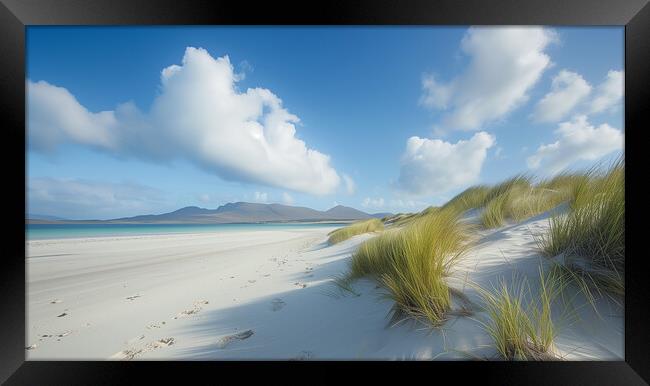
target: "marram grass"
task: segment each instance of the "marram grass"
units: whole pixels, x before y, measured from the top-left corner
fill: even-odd
[[[488,316],[488,321],[483,326],[492,339],[500,357],[505,360],[543,360],[556,359],[552,352],[553,342],[558,333],[552,314],[552,307],[557,301],[567,284],[566,277],[560,270],[553,269],[545,275],[540,268],[539,275],[539,289],[534,294],[525,278],[515,278],[512,283],[508,285],[503,281],[491,291],[480,289]]]
[[[528,285],[523,283],[509,287],[504,283],[492,292],[482,291],[492,323],[485,325],[504,359],[550,359],[549,353],[556,331],[550,313],[550,306],[569,278],[585,289],[588,282],[598,284],[596,288],[623,294],[624,256],[624,167],[622,159],[605,172],[595,171],[563,173],[535,184],[531,176],[519,175],[494,186],[479,185],[465,190],[441,207],[431,207],[419,213],[393,215],[383,219],[387,229],[378,236],[361,244],[352,257],[348,274],[339,279],[340,286],[349,291],[352,280],[365,276],[375,277],[388,291],[388,296],[394,300],[393,319],[404,315],[425,320],[438,327],[452,314],[452,297],[463,296],[447,286],[447,279],[454,264],[468,248],[468,223],[460,220],[467,210],[480,208],[482,225],[486,228],[500,227],[509,221],[521,221],[567,203],[568,213],[552,216],[549,232],[538,240],[543,252],[550,256],[564,255],[563,265],[559,265],[547,276],[540,275],[540,292],[532,299]],[[346,238],[369,231],[363,222],[332,232],[331,238]],[[593,302],[593,293],[584,290],[586,296]]]
[[[438,207],[430,206],[418,213],[401,214],[397,214],[392,216],[386,217],[382,219],[385,225],[392,227],[400,227],[405,226],[411,223],[420,218],[427,216],[436,212],[441,209]]]
[[[462,213],[471,209],[481,208],[486,204],[489,192],[491,191],[491,188],[485,185],[476,185],[478,186],[473,186],[465,190],[443,205],[442,209],[452,209]]]
[[[554,179],[535,185],[531,184],[531,178],[526,176],[516,176],[516,177],[494,187],[488,195],[488,199],[481,215],[481,223],[486,228],[494,228],[502,226],[509,220],[519,222],[552,209],[572,198],[576,181],[570,178]]]
[[[349,276],[353,278],[368,276],[374,277],[388,290],[390,298],[395,301],[394,314],[404,314],[417,319],[423,318],[436,327],[445,321],[452,304],[452,294],[446,280],[454,263],[465,252],[467,245],[465,226],[460,223],[458,214],[450,210],[440,210],[421,217],[402,229],[389,230],[377,237],[363,243],[352,257]]]
[[[330,233],[328,241],[332,244],[335,244],[348,239],[354,236],[361,234],[378,231],[382,231],[384,228],[382,221],[378,219],[371,219],[367,220],[356,222],[343,228],[338,229]]]
[[[624,162],[621,158],[606,170],[593,169],[587,174],[588,178],[575,185],[569,212],[551,218],[548,232],[539,238],[540,247],[547,256],[552,257],[563,254],[565,265],[599,288],[621,296],[624,292],[625,244],[625,207]]]

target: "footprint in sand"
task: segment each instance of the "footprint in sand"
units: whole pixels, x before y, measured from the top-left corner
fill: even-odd
[[[146,326],[147,329],[160,328],[162,327],[160,326],[166,324],[166,322],[164,321],[157,323],[151,323]]]
[[[283,299],[277,298],[271,302],[271,308],[273,312],[277,311],[283,308],[286,304],[287,303],[282,300]]]
[[[69,315],[65,312],[64,312],[59,315],[56,316],[60,318],[61,317],[65,317],[63,316]]]
[[[202,309],[201,305],[205,305],[210,303],[206,300],[201,300],[194,302],[194,307],[191,309],[180,312],[177,316],[173,317],[173,319],[177,319],[182,318],[199,313]]]
[[[37,345],[35,344],[33,344],[24,348],[27,350],[31,350],[37,348]]]
[[[51,301],[50,300],[50,304],[57,304],[62,302],[63,301],[59,299],[55,299]]]
[[[250,337],[254,334],[254,330],[248,330],[235,334],[229,335],[221,338],[217,343],[217,347],[221,349],[225,348],[227,346],[236,340],[242,340],[246,339]]]
[[[160,339],[149,344],[146,346],[153,349],[170,346],[174,344],[175,340],[173,337],[170,337],[166,338]]]
[[[37,335],[41,338],[54,338],[54,337],[58,338],[62,338],[67,336],[71,334],[73,332],[69,330],[68,330],[61,333],[57,333],[45,334]],[[42,342],[42,339],[38,339],[41,340]],[[56,339],[59,340],[61,339]]]
[[[293,284],[302,288],[306,288],[307,286],[307,284],[303,283],[302,283],[297,282]]]
[[[135,295],[127,297],[126,298],[126,299],[131,301],[136,299],[142,296],[140,295]]]
[[[135,358],[139,354],[143,353],[143,349],[127,349],[119,352],[110,357],[112,359],[127,360],[131,360]]]
[[[173,319],[177,319],[187,317],[191,315],[199,313],[201,309],[199,308],[194,308],[192,309],[183,311],[176,315]]]
[[[160,348],[171,346],[176,340],[172,337],[167,338],[163,338],[149,343],[142,348],[132,348],[120,351],[112,356],[111,359],[130,360],[134,359],[137,356],[144,353]]]

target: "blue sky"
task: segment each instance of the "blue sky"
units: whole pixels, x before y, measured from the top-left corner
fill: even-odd
[[[325,209],[340,203],[370,212],[408,212],[443,202],[475,183],[493,183],[523,171],[545,176],[566,168],[579,168],[619,155],[623,145],[623,27],[587,28],[349,27],[27,27],[28,212],[71,218],[110,218],[148,213],[160,213],[191,205],[212,208],[233,201],[279,202]]]

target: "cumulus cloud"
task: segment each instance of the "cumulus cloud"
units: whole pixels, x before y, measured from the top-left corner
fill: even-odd
[[[536,105],[533,117],[537,122],[557,122],[565,117],[580,103],[590,94],[592,88],[589,84],[580,74],[566,70],[562,70],[553,78],[551,86],[551,91],[544,96]]]
[[[615,109],[621,105],[624,92],[624,72],[620,71],[610,70],[605,79],[596,89],[596,94],[591,102],[589,113],[598,113],[604,111],[610,111]]]
[[[552,81],[551,90],[537,103],[532,118],[538,122],[558,122],[566,117],[573,111],[583,115],[593,114],[605,111],[614,112],[621,106],[624,93],[624,71],[609,70],[605,80],[594,89],[580,74],[563,69]]]
[[[296,124],[300,119],[284,108],[281,99],[266,88],[250,88],[241,93],[236,87],[241,77],[235,73],[228,56],[213,58],[205,49],[187,47],[181,65],[172,65],[162,70],[160,91],[148,113],[140,112],[132,102],[119,105],[114,111],[90,112],[67,90],[42,81],[38,82],[27,81],[28,125],[29,143],[34,150],[53,151],[62,143],[75,143],[92,147],[120,156],[131,156],[155,160],[186,159],[226,180],[254,183],[314,194],[334,193],[342,178],[330,164],[330,157],[312,148],[296,136]]]
[[[118,124],[114,111],[107,111],[96,113],[89,112],[86,108],[79,104],[73,95],[64,88],[54,86],[42,81],[35,83],[28,80],[27,85],[28,105],[28,125],[30,146],[38,150],[50,151],[63,142],[67,141],[81,143],[90,146],[107,149],[115,148],[114,132]]]
[[[415,136],[408,139],[405,152],[402,156],[398,186],[402,190],[412,195],[419,196],[438,194],[475,182],[479,175],[488,150],[495,144],[495,137],[485,132],[478,132],[468,140],[460,140],[455,143],[446,142],[439,139],[428,139]]]
[[[617,150],[622,150],[624,143],[624,137],[622,131],[605,124],[595,127],[589,123],[585,115],[575,116],[571,121],[560,123],[555,133],[558,138],[554,143],[541,145],[533,155],[527,158],[527,164],[532,170],[542,167],[551,174],[559,172],[579,160],[593,161]]]
[[[72,219],[104,219],[137,215],[147,213],[158,213],[163,208],[172,210],[172,206],[161,191],[153,188],[130,182],[118,183],[101,182],[82,179],[61,179],[45,178],[29,178],[27,188],[28,212],[52,215]]]
[[[479,130],[488,122],[499,119],[529,99],[527,93],[540,78],[543,71],[551,65],[551,60],[544,51],[548,45],[556,39],[556,35],[552,30],[539,27],[471,27],[461,41],[461,49],[469,58],[469,64],[463,73],[446,83],[438,80],[432,75],[424,76],[422,83],[423,93],[420,99],[420,104],[429,108],[443,111],[441,126],[445,128],[464,130]]]
[[[385,205],[385,201],[383,197],[376,198],[366,197],[362,202],[362,206],[365,208],[381,208]]]

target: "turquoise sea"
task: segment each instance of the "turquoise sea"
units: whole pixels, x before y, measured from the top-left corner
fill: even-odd
[[[226,232],[247,230],[251,231],[305,228],[341,226],[346,225],[341,223],[249,223],[245,224],[26,224],[26,240],[32,240],[70,238],[97,237],[142,235],[191,233],[212,232]]]

